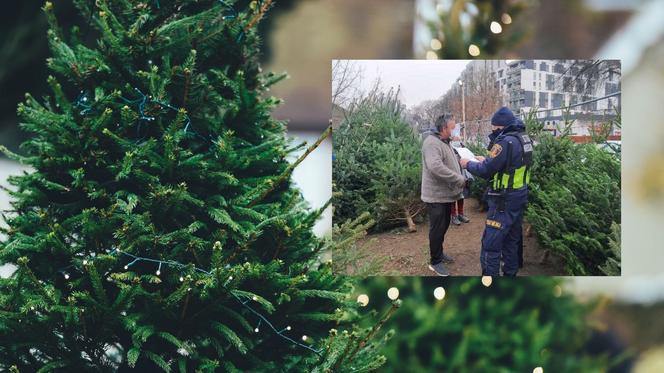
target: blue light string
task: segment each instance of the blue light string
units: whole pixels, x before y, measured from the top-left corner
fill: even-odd
[[[89,113],[92,109],[88,96],[86,92],[82,90],[79,94],[75,100],[74,107],[83,109],[80,112],[81,115],[85,115]]]
[[[219,1],[226,9],[231,14],[224,15],[222,18],[223,20],[234,19],[238,17],[238,13],[232,5],[228,3],[224,0],[219,0]],[[244,37],[245,32],[243,28],[240,33],[238,35],[236,39],[237,42],[240,42]]]
[[[138,136],[137,144],[146,136],[140,137],[141,121],[154,121],[157,117],[145,115],[145,105],[152,103],[157,105],[163,108],[177,112],[181,109],[167,103],[152,99],[137,88],[134,89],[140,97],[134,100],[130,100],[121,96],[119,97],[126,103],[132,105],[137,105],[139,114],[139,121],[137,129],[137,138]],[[190,129],[191,125],[191,120],[188,114],[185,114],[186,123],[185,121],[184,133],[190,132],[196,136],[211,144],[213,143],[213,140],[202,135],[197,132]]]
[[[259,318],[259,323],[256,329],[258,329],[263,321],[266,324],[280,337],[296,345],[311,351],[321,356],[323,349],[317,349],[299,342],[284,334],[284,331],[288,331],[292,329],[289,327],[279,330],[262,314],[248,304],[251,299],[243,300],[231,291],[228,291],[236,301],[252,313]],[[133,265],[142,261],[156,263],[160,264],[158,271],[160,271],[162,265],[170,265],[182,269],[194,268],[194,270],[209,276],[213,276],[213,273],[197,267],[195,266],[187,265],[171,260],[167,260],[167,261],[149,258],[137,256],[133,254],[122,251],[118,249],[114,249],[108,254],[111,255],[118,253],[124,255],[132,259],[130,263],[125,266],[125,270]],[[68,278],[69,276],[65,269],[75,266],[73,264],[58,271]],[[222,286],[228,290],[225,283],[221,283]]]

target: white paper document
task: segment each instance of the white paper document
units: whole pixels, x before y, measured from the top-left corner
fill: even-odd
[[[454,148],[462,159],[465,158],[470,160],[471,161],[475,162],[479,162],[479,160],[475,158],[475,156],[468,148],[462,147],[457,147],[459,148]]]

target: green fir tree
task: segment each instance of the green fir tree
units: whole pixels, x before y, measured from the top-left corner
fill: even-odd
[[[532,372],[539,366],[546,372],[606,372],[620,358],[601,351],[589,352],[589,340],[597,330],[588,324],[588,317],[596,302],[581,303],[563,290],[564,286],[560,279],[545,277],[533,277],[517,279],[501,278],[453,278],[442,280],[432,277],[374,277],[357,290],[368,295],[369,306],[379,310],[390,305],[389,295],[397,295],[403,300],[402,307],[388,323],[397,331],[384,349],[388,362],[381,372]]]
[[[354,219],[367,211],[376,222],[376,228],[380,229],[407,224],[410,231],[416,230],[414,219],[422,210],[423,204],[420,199],[421,165],[421,145],[417,135],[402,116],[403,106],[398,98],[399,90],[389,90],[383,93],[378,86],[367,95],[358,99],[347,109],[348,114],[334,135],[334,146],[335,156],[333,171],[333,179],[335,194],[333,199],[335,220],[343,222],[348,219]]]
[[[351,278],[333,275],[331,265],[316,260],[325,243],[314,236],[311,229],[323,209],[310,211],[290,180],[291,171],[318,143],[313,145],[292,165],[285,158],[302,146],[292,146],[285,136],[285,124],[269,116],[279,100],[265,95],[269,87],[285,76],[260,71],[257,26],[272,4],[271,0],[253,1],[246,8],[232,1],[206,0],[77,0],[76,5],[98,34],[95,46],[80,42],[78,27],[67,32],[59,27],[50,1],[43,6],[50,24],[48,38],[53,56],[49,59],[51,96],[38,99],[29,95],[19,109],[23,128],[34,135],[22,145],[26,156],[9,155],[32,167],[32,171],[10,179],[13,210],[5,212],[4,238],[0,243],[0,263],[15,263],[18,269],[8,278],[0,280],[0,369],[23,372],[202,371],[371,371],[385,362],[376,347],[385,340],[377,332],[393,310],[364,330],[352,323],[361,317],[356,302],[348,297],[353,285]]]

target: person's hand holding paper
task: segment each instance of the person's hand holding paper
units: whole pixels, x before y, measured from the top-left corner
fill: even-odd
[[[480,161],[475,156],[468,148],[462,147],[458,147],[460,148],[455,148],[461,159],[467,159],[471,161],[478,162]]]

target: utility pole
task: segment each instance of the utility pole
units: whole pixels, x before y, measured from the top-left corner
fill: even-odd
[[[463,138],[464,144],[466,141],[466,131],[467,127],[465,117],[465,98],[463,82],[460,78],[457,83],[461,86],[462,106],[462,113],[463,133]]]

